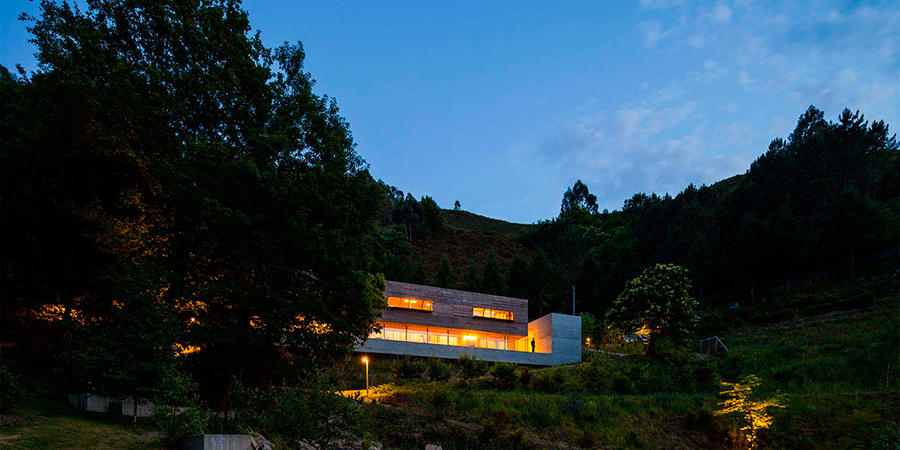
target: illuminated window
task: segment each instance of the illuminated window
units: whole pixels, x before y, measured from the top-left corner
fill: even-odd
[[[418,310],[431,312],[433,309],[433,301],[409,298],[392,297],[388,297],[388,307]]]
[[[505,311],[486,308],[473,308],[473,317],[477,317],[511,321],[515,320],[514,319],[513,313],[509,311]]]
[[[393,323],[380,323],[381,327],[380,331],[370,333],[369,338],[427,344],[471,347],[515,351],[531,351],[528,336],[516,336],[470,330],[454,329]]]

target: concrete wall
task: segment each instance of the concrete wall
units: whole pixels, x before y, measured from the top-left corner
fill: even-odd
[[[110,402],[108,409],[111,413],[124,415],[125,416],[132,416],[134,413],[134,400],[131,398],[127,398]],[[153,415],[153,404],[146,401],[138,401],[137,408],[137,417],[149,417]]]
[[[535,351],[541,353],[552,353],[552,314],[550,315],[546,315],[529,323],[528,326],[528,342],[526,347],[530,350],[530,341],[533,339],[535,343]]]
[[[548,366],[581,362],[581,317],[559,314],[550,314],[529,323],[529,336],[535,339],[535,353],[459,346],[442,345],[377,339],[370,339],[357,347],[356,351],[363,353],[405,355],[455,359],[466,353],[481,360],[515,363],[520,364]],[[530,338],[528,345],[530,349]]]
[[[181,448],[184,450],[252,450],[250,435],[227,435],[205,434],[191,436],[186,438],[181,441]]]
[[[433,301],[433,311],[408,310],[400,308],[385,308],[382,312],[382,321],[386,322],[481,331],[522,336],[526,335],[528,319],[527,300],[515,298],[391,281],[386,281],[385,296],[408,298],[414,298]],[[510,321],[473,317],[473,308],[489,308],[512,312],[514,320]]]
[[[134,404],[132,398],[120,399],[113,399],[108,397],[91,394],[79,394],[69,395],[69,401],[72,406],[86,411],[97,412],[105,412],[127,416],[132,416]],[[139,401],[137,411],[137,417],[148,417],[152,416],[153,403],[144,401]]]
[[[570,315],[554,313],[544,317],[550,317],[552,330],[552,344],[553,365],[577,363],[582,361],[582,347],[581,343],[582,335],[581,317]]]
[[[109,405],[111,398],[99,396],[92,394],[74,394],[68,396],[70,404],[75,407],[86,411],[97,412],[108,412]]]

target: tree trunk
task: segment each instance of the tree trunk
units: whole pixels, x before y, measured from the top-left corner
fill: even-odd
[[[133,397],[132,399],[133,401],[133,416],[132,427],[132,431],[136,431],[137,415],[138,403],[138,399]]]
[[[645,355],[648,356],[655,356],[656,354],[656,339],[654,333],[650,333],[648,336],[648,340],[647,349]]]

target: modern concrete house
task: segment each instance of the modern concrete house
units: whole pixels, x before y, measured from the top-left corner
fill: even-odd
[[[398,282],[386,281],[387,306],[378,322],[382,327],[357,348],[359,353],[392,354],[455,359],[466,353],[481,360],[548,366],[581,362],[581,317],[562,314],[550,314],[529,322],[527,300],[500,296]]]

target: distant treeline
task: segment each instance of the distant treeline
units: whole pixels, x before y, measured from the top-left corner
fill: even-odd
[[[560,216],[521,229],[516,239],[532,250],[531,257],[517,257],[502,271],[494,258],[488,255],[479,271],[470,266],[464,276],[447,281],[446,272],[454,273],[451,261],[444,259],[439,268],[445,275],[428,278],[416,262],[389,250],[400,248],[387,232],[390,267],[384,267],[387,277],[463,288],[529,298],[533,315],[551,310],[567,312],[571,310],[571,288],[576,287],[576,309],[602,314],[622,290],[625,283],[647,267],[658,262],[681,264],[690,270],[695,295],[704,299],[717,292],[738,290],[752,301],[762,287],[790,283],[799,272],[841,263],[852,274],[859,256],[876,251],[898,248],[900,202],[900,157],[897,140],[883,121],[867,122],[860,113],[844,109],[836,122],[825,121],[823,112],[812,106],[799,117],[795,130],[785,139],[777,138],[745,173],[708,186],[689,186],[676,196],[639,193],[626,200],[621,211],[598,211],[596,198],[580,180],[564,193]],[[392,203],[395,213],[411,196],[402,201],[395,196]],[[420,230],[430,229],[422,219]]]

